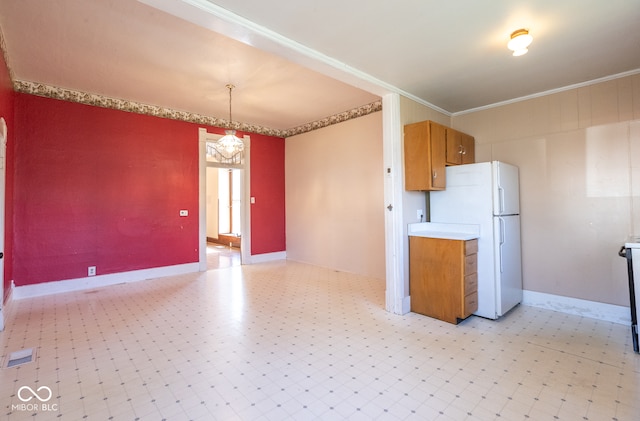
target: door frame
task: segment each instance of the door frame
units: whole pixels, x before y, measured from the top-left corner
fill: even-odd
[[[408,248],[408,240],[405,240],[404,231],[406,225],[404,219],[404,192],[402,134],[402,125],[400,103],[400,96],[395,93],[382,96],[383,136],[384,192],[385,220],[385,252],[386,274],[385,307],[387,311],[396,314],[407,314],[410,310],[410,303],[408,279],[405,275],[408,271],[408,258],[405,252],[405,242]]]
[[[247,264],[251,263],[251,222],[250,191],[250,136],[244,134],[243,141],[245,145],[243,165],[215,165],[207,162],[206,157],[206,143],[216,141],[224,135],[207,132],[205,128],[199,128],[199,139],[198,143],[199,149],[199,271],[207,271],[207,266],[206,247],[207,243],[206,238],[206,170],[207,166],[223,168],[229,168],[240,169],[241,188],[241,225],[242,229],[241,240],[241,264]]]
[[[6,155],[7,133],[7,127],[5,119],[0,116],[0,252],[4,253],[5,216],[6,186]],[[4,284],[4,257],[0,257],[0,331],[3,331],[5,326],[4,319],[4,301],[5,297]]]

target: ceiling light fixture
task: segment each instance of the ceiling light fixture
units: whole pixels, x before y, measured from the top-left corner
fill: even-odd
[[[225,131],[225,135],[216,142],[216,149],[225,159],[232,159],[244,150],[244,142],[236,136],[236,130],[230,129]],[[236,87],[230,83],[225,86],[229,89],[229,124],[232,128],[232,115],[231,110],[232,90]]]
[[[533,39],[528,30],[526,29],[518,29],[511,34],[511,38],[508,44],[508,48],[513,51],[513,56],[520,56],[526,54],[528,51],[528,47],[531,43]]]

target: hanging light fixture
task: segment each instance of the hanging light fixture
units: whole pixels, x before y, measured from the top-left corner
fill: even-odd
[[[508,48],[513,51],[513,56],[520,56],[526,54],[528,51],[528,47],[531,43],[533,39],[528,30],[526,29],[518,29],[511,34],[511,38],[508,44]]]
[[[216,149],[225,159],[232,159],[244,150],[244,142],[236,136],[236,130],[230,129],[225,131],[225,135],[216,142]],[[226,85],[229,91],[229,125],[232,126],[232,107],[231,109],[232,90],[236,87],[230,83]]]

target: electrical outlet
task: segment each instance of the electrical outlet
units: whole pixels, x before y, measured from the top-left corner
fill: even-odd
[[[417,212],[417,217],[419,221],[423,221],[422,220],[424,216],[424,214],[422,209],[418,209]]]
[[[89,266],[88,269],[88,276],[96,276],[96,266]]]

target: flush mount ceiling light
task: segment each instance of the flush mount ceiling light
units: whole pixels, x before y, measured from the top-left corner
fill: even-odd
[[[511,38],[508,44],[508,48],[513,51],[513,56],[520,56],[526,54],[528,51],[528,47],[531,43],[533,39],[528,30],[526,29],[518,29],[511,34]]]
[[[226,159],[233,159],[243,151],[245,146],[243,141],[235,135],[237,130],[229,129],[231,130],[225,130],[225,135],[216,142],[215,149]],[[229,125],[232,126],[232,115],[231,110],[232,90],[236,87],[231,84],[227,84],[226,87],[229,91]]]

